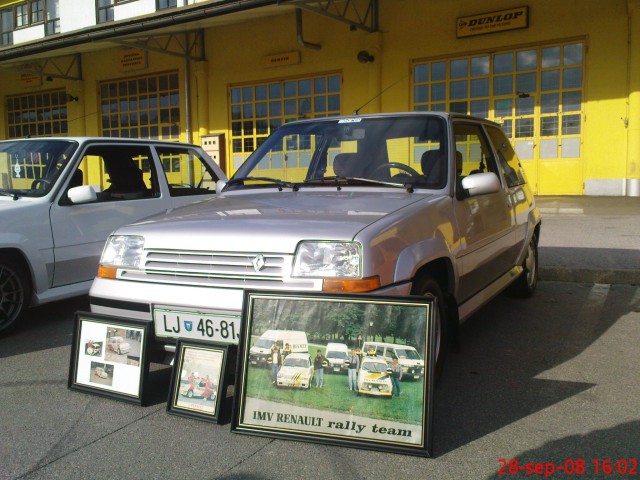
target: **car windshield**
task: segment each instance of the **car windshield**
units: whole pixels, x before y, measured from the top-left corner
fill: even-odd
[[[365,361],[363,364],[362,368],[370,372],[382,373],[386,372],[387,368],[388,368],[385,362],[379,362]]]
[[[305,368],[309,367],[310,364],[308,360],[303,358],[299,358],[288,356],[284,361],[283,365],[289,367],[300,367]]]
[[[256,341],[255,346],[259,348],[270,349],[274,343],[274,341],[272,340],[260,338]]]
[[[441,189],[446,186],[448,176],[447,145],[445,122],[441,116],[428,114],[420,115],[413,115],[365,117],[342,117],[295,122],[280,127],[253,153],[247,158],[227,185],[226,189],[260,188],[297,189],[329,185],[380,186],[390,188],[410,188]],[[234,161],[242,161],[243,155],[234,155]]]
[[[398,357],[398,358],[402,359],[417,360],[421,360],[421,358],[417,351],[413,349],[406,349],[396,348],[395,350]]]
[[[55,140],[43,138],[37,139],[13,140],[0,142],[0,194],[12,196],[16,198],[23,197],[40,197],[46,195],[53,187],[59,176],[72,154],[78,146],[77,142],[66,140]]]
[[[331,351],[327,353],[326,356],[327,357],[338,359],[346,359],[347,357],[347,353],[342,351]]]

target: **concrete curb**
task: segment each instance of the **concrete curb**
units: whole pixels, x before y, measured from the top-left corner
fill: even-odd
[[[554,266],[539,267],[539,281],[555,281],[581,283],[619,284],[640,285],[640,270],[611,270],[583,269]]]

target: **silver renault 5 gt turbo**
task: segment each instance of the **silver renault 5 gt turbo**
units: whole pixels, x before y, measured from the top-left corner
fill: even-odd
[[[89,295],[92,312],[153,321],[157,341],[170,353],[177,338],[195,338],[228,343],[238,343],[244,289],[283,291],[373,293],[383,295],[432,295],[437,299],[435,319],[436,372],[441,367],[447,345],[458,324],[504,289],[518,296],[531,296],[537,285],[537,249],[541,218],[517,156],[499,125],[486,120],[451,113],[414,112],[321,118],[288,123],[277,129],[248,157],[216,198],[118,229],[108,239]]]

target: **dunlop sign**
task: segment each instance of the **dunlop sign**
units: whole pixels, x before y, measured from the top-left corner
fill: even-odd
[[[528,28],[528,7],[524,6],[511,9],[458,18],[457,21],[457,36],[458,38],[504,31],[524,28]]]

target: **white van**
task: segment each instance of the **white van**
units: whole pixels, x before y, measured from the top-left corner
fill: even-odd
[[[424,376],[424,361],[417,350],[413,347],[406,345],[378,342],[364,342],[362,349],[363,355],[370,355],[370,352],[375,351],[375,356],[384,358],[390,366],[394,357],[398,357],[398,362],[402,367],[403,375],[402,379],[407,380],[411,379],[418,380]]]
[[[327,343],[325,356],[328,362],[327,371],[335,373],[347,373],[347,368],[343,363],[348,359],[349,349],[347,345],[342,343]]]
[[[266,330],[259,338],[250,349],[249,354],[250,363],[255,366],[266,366],[273,344],[277,344],[281,352],[284,352],[286,344],[290,347],[290,353],[308,353],[308,343],[305,331],[285,330]]]

